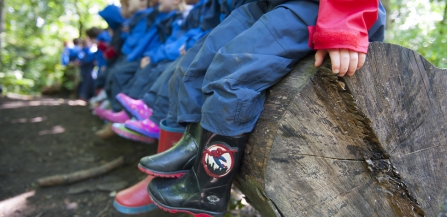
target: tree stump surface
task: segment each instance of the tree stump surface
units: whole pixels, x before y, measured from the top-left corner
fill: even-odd
[[[256,127],[249,138],[241,171],[236,180],[236,184],[247,196],[252,205],[265,217],[278,216],[437,216],[442,205],[447,185],[446,178],[446,144],[447,69],[438,69],[412,50],[395,45],[383,43],[371,43],[365,65],[352,77],[339,78],[331,72],[329,60],[317,69],[313,66],[314,60],[312,55],[300,61],[285,78],[269,90],[264,110]]]

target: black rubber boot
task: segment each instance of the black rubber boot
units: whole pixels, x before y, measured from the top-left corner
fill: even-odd
[[[169,179],[157,178],[153,179],[148,188],[149,193],[153,201],[159,208],[172,213],[181,212],[190,214],[196,217],[207,217],[211,216],[218,217],[223,217],[226,213],[230,197],[231,185],[234,177],[240,165],[244,151],[247,135],[236,137],[231,137],[216,135],[204,129],[200,141],[200,150],[193,167],[186,175],[178,179]]]
[[[199,146],[199,142],[197,141],[201,138],[202,129],[199,123],[193,123],[188,125],[185,132],[179,142],[178,142],[171,148],[161,153],[155,155],[143,157],[140,161],[138,166],[141,171],[149,175],[152,175],[158,177],[173,178],[180,177],[187,173],[191,169],[194,164],[197,154]]]

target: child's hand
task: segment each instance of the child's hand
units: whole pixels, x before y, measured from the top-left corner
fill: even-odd
[[[332,71],[339,76],[342,77],[346,74],[350,76],[354,75],[355,71],[361,68],[364,63],[366,58],[366,54],[346,49],[329,49],[327,50],[318,50],[315,55],[315,65],[316,67],[320,66],[323,62],[325,56],[326,56],[328,52],[331,60],[332,67]]]
[[[150,62],[151,62],[149,57],[147,56],[146,56],[142,58],[140,62],[140,66],[141,68],[145,68],[146,66],[150,64]]]
[[[179,49],[180,55],[182,56],[186,53],[185,46],[186,45],[182,45]]]

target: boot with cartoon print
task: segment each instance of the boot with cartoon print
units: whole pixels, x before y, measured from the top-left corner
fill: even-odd
[[[217,135],[202,128],[202,135],[200,142],[199,151],[192,169],[185,175],[177,179],[172,179],[154,178],[148,187],[148,191],[154,203],[163,210],[173,213],[179,212],[191,214],[195,217],[223,217],[226,213],[229,201],[232,182],[236,173],[240,166],[247,138],[246,134],[241,136],[233,137]]]

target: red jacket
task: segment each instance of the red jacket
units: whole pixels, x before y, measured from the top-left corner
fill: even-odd
[[[309,46],[315,50],[328,49],[343,48],[365,53],[367,53],[369,43],[368,40],[368,31],[373,25],[378,18],[378,8],[379,4],[378,0],[320,0],[319,12],[316,26],[309,27]]]

